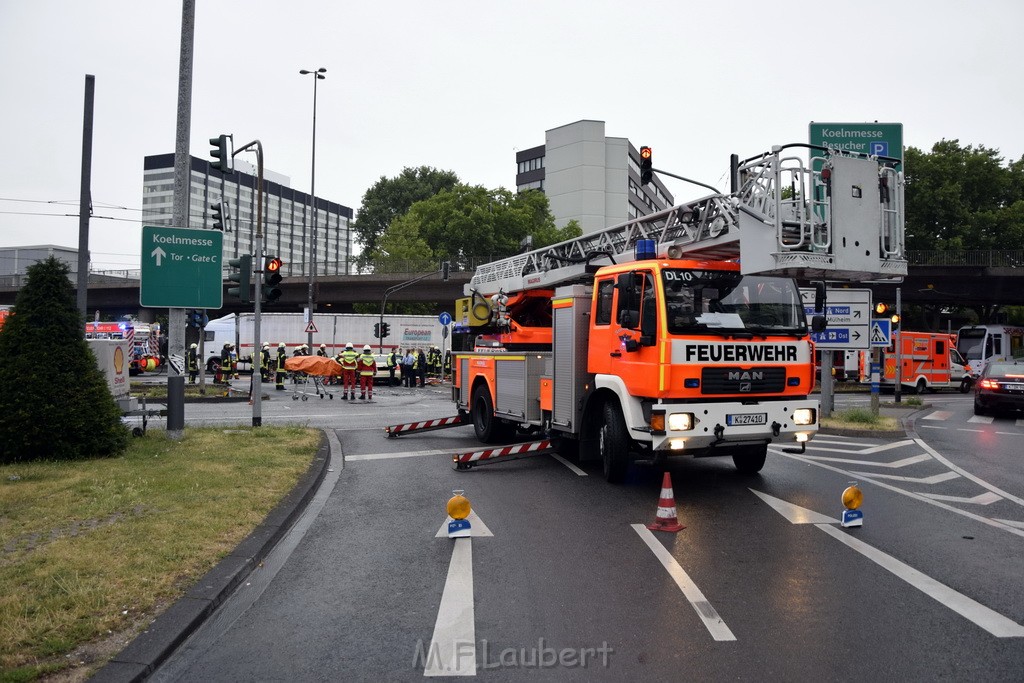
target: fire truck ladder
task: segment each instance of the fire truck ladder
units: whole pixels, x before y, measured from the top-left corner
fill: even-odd
[[[484,296],[588,281],[593,267],[635,260],[634,250],[638,240],[655,240],[656,255],[699,260],[740,260],[742,272],[854,281],[905,277],[903,177],[884,160],[806,145],[787,145],[735,165],[736,191],[730,195],[714,194],[567,241],[479,266],[464,293]],[[782,155],[792,146],[812,149],[809,166],[799,157]]]

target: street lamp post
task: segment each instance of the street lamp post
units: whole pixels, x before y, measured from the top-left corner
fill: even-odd
[[[317,81],[325,79],[326,68],[321,67],[314,71],[302,69],[298,72],[302,75],[313,75],[313,108],[312,131],[312,148],[310,204],[311,227],[310,238],[310,258],[308,278],[308,290],[307,294],[309,315],[309,322],[313,321],[314,301],[314,286],[316,274],[317,242],[317,228],[315,198],[315,165]],[[313,342],[313,333],[309,330],[307,343],[310,352],[312,352]]]

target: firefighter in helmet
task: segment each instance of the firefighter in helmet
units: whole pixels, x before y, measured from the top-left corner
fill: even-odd
[[[186,359],[189,376],[189,384],[195,384],[199,368],[197,354],[197,343],[192,343],[189,348]]]
[[[355,400],[355,395],[356,375],[358,354],[354,350],[353,344],[349,341],[340,355],[339,362],[342,366],[343,390],[343,398],[347,400]]]
[[[285,384],[284,382],[286,373],[285,366],[287,355],[286,346],[284,342],[279,342],[277,351],[275,373],[275,390],[285,390]]]
[[[374,376],[376,373],[376,362],[369,345],[364,345],[362,354],[358,356],[357,363],[360,380],[360,388],[361,392],[360,399],[365,400],[372,400],[373,384]]]

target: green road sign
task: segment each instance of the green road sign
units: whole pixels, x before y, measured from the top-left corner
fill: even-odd
[[[901,123],[828,123],[810,122],[809,127],[809,144],[878,156],[887,156],[903,160],[903,132]]]
[[[142,233],[140,302],[142,307],[218,309],[222,307],[222,270],[223,234],[218,231],[167,227],[143,226]]]

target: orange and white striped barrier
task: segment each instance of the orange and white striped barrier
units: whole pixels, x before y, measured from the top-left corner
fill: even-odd
[[[428,431],[464,425],[470,422],[461,415],[456,416],[418,422],[389,426],[385,428],[388,438],[393,438],[407,433]]]
[[[452,458],[457,470],[464,470],[469,469],[476,465],[485,464],[500,459],[508,460],[542,454],[555,450],[552,440],[542,440],[533,442],[460,454],[453,454]]]
[[[679,532],[686,527],[679,523],[677,516],[677,509],[669,472],[664,472],[662,487],[655,521],[651,524],[647,525],[647,529],[654,531]]]

